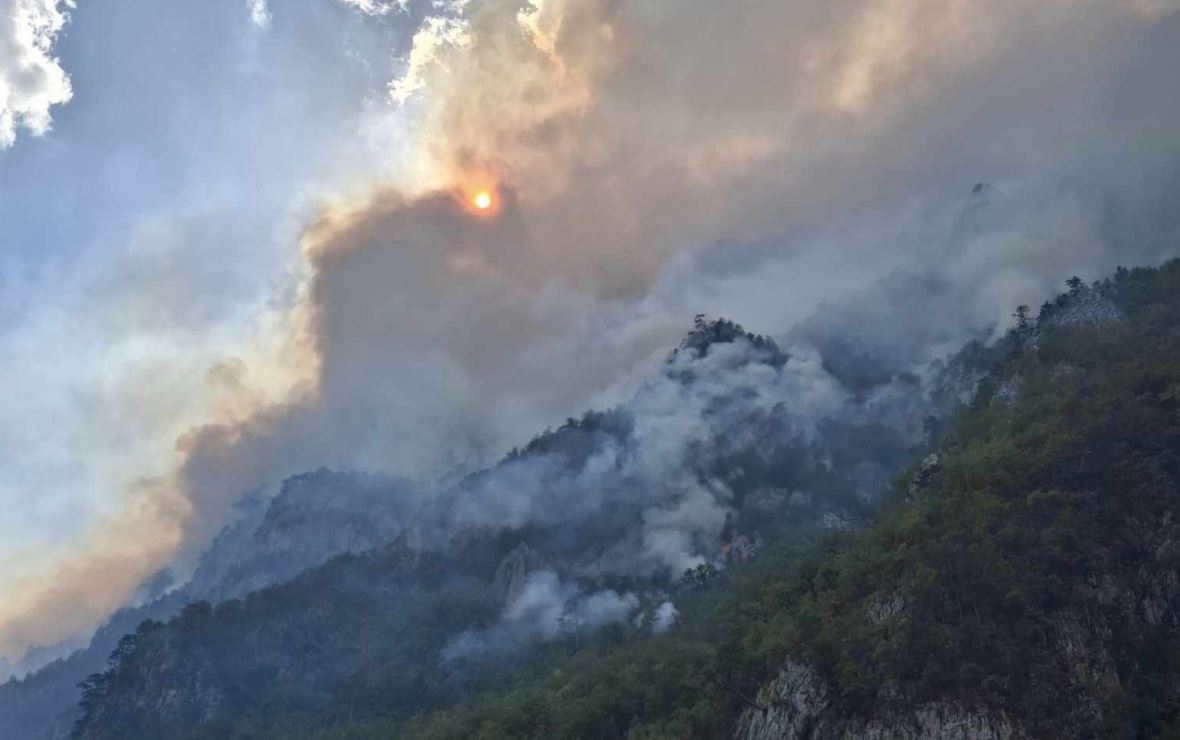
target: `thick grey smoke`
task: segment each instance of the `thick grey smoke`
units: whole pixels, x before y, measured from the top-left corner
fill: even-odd
[[[327,211],[303,236],[305,281],[282,339],[305,382],[278,403],[251,398],[182,438],[178,473],[163,486],[181,499],[181,541],[153,549],[140,560],[159,566],[178,551],[190,558],[209,540],[240,493],[318,465],[363,467],[429,480],[454,469],[475,470],[540,429],[587,409],[625,405],[634,424],[622,442],[608,434],[571,476],[551,455],[508,461],[471,496],[456,498],[440,528],[542,524],[614,503],[632,507],[631,527],[610,530],[611,549],[574,568],[579,577],[615,573],[675,574],[714,555],[738,506],[734,484],[683,464],[738,424],[712,414],[763,419],[836,456],[842,446],[824,430],[855,415],[911,439],[921,430],[915,395],[935,362],[964,340],[993,332],[1019,303],[1039,304],[1070,273],[1093,279],[1120,263],[1152,262],[1175,252],[1180,236],[1180,134],[1173,71],[1180,66],[1180,21],[1174,3],[868,0],[830,2],[622,4],[602,0],[471,1],[424,22],[394,92],[417,122],[419,159],[411,187],[383,187]],[[749,362],[747,341],[661,366],[666,351],[697,312],[736,317],[754,330],[781,336],[786,363]],[[479,214],[468,205],[474,189],[491,190],[497,207]],[[863,490],[879,484],[881,470],[864,469]],[[691,384],[676,377],[686,362],[697,376]]]
[[[820,456],[828,452],[822,425],[843,423],[872,424],[875,416],[891,414],[888,389],[876,389],[869,404],[857,399],[820,365],[820,358],[801,344],[789,358],[773,347],[758,346],[740,335],[715,344],[685,345],[626,403],[603,415],[592,415],[560,431],[540,447],[508,460],[444,497],[439,507],[441,532],[512,530],[534,526],[561,533],[559,539],[572,559],[567,568],[578,577],[632,576],[677,578],[685,571],[715,558],[740,503],[730,482],[716,474],[733,450],[774,458],[780,446],[796,445]],[[768,425],[782,434],[776,440],[759,440]],[[866,498],[877,492],[859,491]],[[704,328],[694,338],[708,335]]]
[[[627,401],[690,316],[701,309],[754,320],[760,330],[785,333],[801,320],[791,361],[772,379],[741,376],[772,371],[757,362],[729,371],[719,388],[757,387],[753,403],[786,407],[799,434],[843,411],[856,368],[831,366],[830,354],[862,359],[901,379],[918,372],[965,340],[1002,328],[1015,304],[1040,301],[1069,273],[1093,278],[1121,262],[1152,262],[1174,250],[1180,225],[1158,193],[1175,191],[1176,133],[1152,123],[1180,106],[1167,91],[1180,20],[1109,4],[955,4],[846,2],[815,11],[791,4],[726,6],[715,26],[676,10],[611,13],[590,1],[536,4],[532,16],[497,2],[470,4],[463,41],[436,44],[420,69],[426,150],[447,189],[407,197],[391,189],[327,213],[304,237],[311,278],[303,295],[304,343],[315,359],[314,388],[239,424],[203,429],[189,438],[183,482],[198,510],[190,541],[201,542],[235,493],[313,465],[357,465],[429,478],[449,466],[477,468],[544,425],[582,410]],[[702,409],[717,392],[704,380],[690,386],[657,383],[634,396],[638,457],[619,463],[609,445],[571,480],[511,464],[477,495],[454,502],[455,526],[521,525],[596,504],[624,485],[600,476],[642,481],[649,500],[640,529],[601,558],[674,573],[703,560],[724,529],[729,493],[724,482],[677,478],[685,453],[703,441]],[[913,434],[917,409],[904,407],[910,390],[883,383],[854,404]],[[727,28],[733,52],[720,59],[685,45],[705,28]],[[498,203],[492,215],[474,213],[467,202],[472,186],[490,184]],[[721,352],[706,359],[705,379],[726,362]],[[552,82],[539,99],[522,100],[523,90]]]

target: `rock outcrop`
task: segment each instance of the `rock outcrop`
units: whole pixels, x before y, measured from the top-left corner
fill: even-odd
[[[1018,740],[1027,736],[1003,714],[965,708],[948,703],[929,704],[908,712],[885,712],[868,719],[849,718],[832,704],[821,678],[808,666],[792,662],[784,666],[777,677],[759,693],[756,702],[761,708],[750,707],[741,715],[735,735],[736,740]]]

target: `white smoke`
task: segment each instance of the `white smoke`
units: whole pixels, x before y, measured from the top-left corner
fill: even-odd
[[[620,594],[612,590],[603,590],[583,595],[576,584],[563,581],[554,571],[543,570],[530,573],[520,593],[505,608],[498,622],[489,628],[468,630],[452,640],[443,653],[444,660],[452,660],[498,654],[535,641],[547,641],[589,633],[607,624],[626,622],[639,608],[638,598],[631,593]]]
[[[662,634],[670,630],[675,624],[678,618],[679,613],[674,604],[668,600],[659,605],[653,614],[651,623],[654,634]]]
[[[112,537],[93,537],[70,559],[98,561],[117,542],[115,589],[66,626],[44,617],[51,602],[85,603],[78,584],[47,597],[31,582],[26,597],[0,614],[0,635],[19,622],[19,640],[51,639],[110,608],[138,577],[203,547],[242,492],[318,465],[357,466],[428,478],[447,460],[475,468],[568,415],[624,401],[652,406],[635,433],[643,453],[623,466],[632,479],[651,484],[634,534],[603,560],[667,573],[707,558],[727,515],[729,492],[724,482],[664,477],[701,437],[708,373],[698,388],[636,388],[697,311],[736,317],[760,332],[784,334],[819,309],[819,319],[786,345],[793,358],[777,378],[750,378],[753,406],[782,402],[804,436],[815,419],[843,415],[848,392],[823,363],[830,354],[815,335],[841,336],[881,358],[894,351],[895,371],[946,354],[956,342],[997,326],[1018,303],[1039,303],[1065,275],[1096,277],[1118,264],[1152,262],[1176,249],[1177,133],[1173,72],[1180,60],[1180,23],[1165,2],[858,0],[827,2],[620,4],[606,0],[474,1],[443,12],[455,25],[423,28],[393,91],[407,101],[390,119],[410,122],[413,156],[398,173],[404,187],[372,186],[326,210],[303,238],[302,286],[285,320],[259,326],[291,332],[267,345],[289,347],[307,381],[277,403],[243,392],[181,437],[177,469],[159,483],[164,506],[137,505]],[[519,467],[520,485],[490,484],[479,506],[457,502],[456,521],[539,522],[599,501],[618,465],[606,448],[572,482],[543,495],[544,470]],[[904,387],[885,385],[867,405],[895,425],[908,423]],[[978,180],[995,183],[997,200],[956,230],[962,198]],[[496,193],[495,213],[476,216],[467,205],[475,186]],[[135,551],[138,529],[170,535]],[[919,278],[871,287],[901,268]],[[358,10],[387,14],[393,3],[357,2]],[[729,384],[766,368],[733,369]]]

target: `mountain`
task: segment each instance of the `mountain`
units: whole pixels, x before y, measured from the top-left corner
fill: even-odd
[[[707,591],[681,603],[677,627],[659,636],[621,635],[572,654],[552,656],[509,686],[482,692],[450,710],[425,715],[406,726],[387,722],[352,723],[334,733],[292,732],[273,737],[544,738],[737,738],[743,740],[1123,737],[1175,737],[1180,728],[1180,369],[1180,261],[1156,270],[1123,271],[1093,287],[1076,282],[1035,321],[1019,326],[994,346],[1004,357],[980,385],[970,405],[947,424],[929,454],[914,462],[866,529],[768,549],[748,567],[727,572]]]
[[[602,629],[664,630],[677,611],[673,600],[791,531],[848,529],[867,521],[877,495],[922,444],[935,386],[910,373],[887,374],[853,389],[830,372],[811,344],[796,340],[784,348],[727,320],[698,318],[692,331],[624,405],[572,419],[507,455],[500,463],[439,492],[424,494],[406,529],[382,548],[333,560],[290,581],[218,604],[192,604],[170,623],[147,622],[119,645],[106,672],[88,679],[77,737],[228,737],[245,730],[268,732],[366,717],[408,717],[445,707],[566,640],[585,641]]]
[[[943,264],[920,274],[897,273],[862,292],[828,304],[777,344],[729,321],[698,318],[685,340],[631,400],[618,408],[587,414],[539,437],[498,465],[458,484],[418,491],[404,481],[352,471],[316,471],[277,485],[278,495],[255,491],[242,499],[236,517],[202,557],[194,574],[179,579],[168,570],[142,588],[132,605],[114,614],[81,651],[67,643],[36,651],[10,671],[25,678],[0,685],[0,735],[43,740],[62,738],[77,715],[78,683],[103,667],[122,637],[144,620],[168,620],[189,602],[227,600],[284,581],[339,554],[376,548],[407,529],[414,548],[444,549],[457,532],[515,530],[569,545],[561,560],[584,583],[617,575],[672,579],[687,568],[712,568],[721,551],[802,524],[847,528],[863,523],[880,491],[907,460],[972,394],[1001,350],[975,342],[946,362],[946,355],[966,337],[963,317],[946,315],[959,296],[954,278]],[[973,219],[983,218],[989,205],[982,200]],[[43,669],[29,672],[56,656],[65,656]]]
[[[1124,271],[1091,287],[1071,280],[1070,289],[990,345],[972,341],[946,361],[925,353],[941,336],[903,348],[863,321],[863,331],[835,331],[848,307],[837,306],[779,342],[704,317],[628,401],[548,430],[492,467],[434,492],[358,473],[322,471],[290,479],[275,500],[248,500],[239,521],[221,535],[181,594],[191,603],[167,622],[151,618],[119,640],[105,670],[87,678],[76,738],[375,737],[713,737],[737,732],[750,740],[790,737],[914,736],[1002,737],[1045,734],[1033,720],[1052,702],[1093,690],[1056,674],[1044,704],[1024,706],[1029,686],[1008,675],[1026,653],[1049,665],[1022,620],[1077,622],[1079,613],[1018,615],[1045,586],[1035,580],[963,602],[981,575],[1035,575],[1039,561],[1055,562],[1034,529],[1053,516],[1002,505],[1005,496],[1029,499],[1050,510],[1065,500],[1102,542],[1117,536],[1095,524],[1111,511],[1090,512],[1066,495],[1078,481],[1053,476],[1106,444],[1108,404],[1089,411],[1096,426],[1081,448],[1016,454],[1035,442],[1019,435],[1075,423],[1067,414],[1099,398],[1122,399],[1130,373],[1167,373],[1176,349],[1176,263],[1159,270]],[[1053,642],[1109,652],[1109,666],[1138,645],[1106,646],[1112,629],[1148,634],[1138,623],[1106,621]],[[1109,717],[1123,679],[1117,669],[1101,676],[1108,694],[1085,696],[1092,716]],[[996,553],[973,527],[1015,538],[1018,549]],[[992,477],[1001,502],[953,487]],[[914,279],[935,290],[931,276],[895,276],[881,290],[903,294]],[[314,553],[349,552],[318,566]],[[1138,599],[1140,584],[1122,584],[1117,586]],[[987,655],[953,653],[970,643]],[[977,541],[981,545],[962,553],[953,543]],[[1041,488],[1021,493],[1025,474]],[[1151,700],[1168,707],[1167,691]]]
[[[285,581],[340,554],[366,551],[396,537],[403,529],[417,497],[416,487],[408,481],[350,471],[336,471],[323,468],[284,480],[277,495],[267,500],[249,499],[243,502],[243,516],[221,533],[201,559],[195,573],[183,589],[189,600],[219,601],[240,597],[266,586]]]
[[[238,508],[238,518],[224,529],[201,558],[191,579],[182,587],[168,590],[172,577],[163,572],[138,606],[121,609],[97,630],[88,645],[24,677],[0,685],[0,737],[27,740],[57,740],[67,737],[79,715],[80,683],[89,675],[102,670],[123,636],[134,632],[142,621],[170,619],[190,602],[238,597],[271,584],[285,581],[342,553],[365,551],[393,539],[404,524],[408,504],[415,498],[412,485],[405,481],[379,476],[322,469],[285,480],[271,498],[259,494],[245,497]]]
[[[982,386],[975,402],[944,437],[937,467],[886,518],[826,564],[831,573],[810,583],[782,620],[799,619],[805,608],[817,607],[814,633],[788,636],[790,657],[756,700],[767,708],[743,712],[737,735],[742,739],[869,737],[1162,737],[1180,730],[1180,685],[1175,681],[1180,653],[1180,530],[1176,521],[1180,484],[1180,264],[1172,262],[1159,271],[1121,271],[1114,279],[1089,287],[1072,280],[1071,291],[1045,307],[1035,326],[1018,328],[1013,337],[1023,348]]]
[[[712,560],[677,579],[600,573],[592,588],[562,589],[585,569],[580,548],[550,541],[540,527],[461,530],[444,549],[428,550],[406,537],[374,553],[334,561],[291,582],[218,607],[194,607],[168,625],[147,624],[121,647],[109,672],[92,680],[78,737],[361,738],[740,738],[744,740],[880,738],[1162,737],[1180,730],[1180,524],[1180,261],[1156,270],[1123,271],[1093,287],[1079,284],[988,348],[973,344],[946,366],[957,379],[990,362],[971,399],[926,446],[912,448],[908,467],[857,530],[782,522],[790,508],[770,513],[765,545],[746,562]],[[637,420],[622,411],[567,425],[462,486],[491,496],[491,480],[532,459],[557,456],[582,471],[609,440],[636,439]],[[691,385],[711,377],[702,366],[680,366],[680,350],[663,375]],[[749,343],[737,340],[689,352],[692,364]],[[692,459],[703,472],[729,457],[704,453]]]

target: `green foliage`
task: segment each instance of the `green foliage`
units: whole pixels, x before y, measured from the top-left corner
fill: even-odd
[[[222,634],[208,635],[208,606],[191,607],[169,631],[148,626],[121,648],[113,670],[87,684],[87,715],[93,721],[112,685],[138,678],[119,673],[131,654],[150,667],[154,641],[201,635],[203,644],[262,645],[296,661],[288,670],[238,671],[255,700],[187,735],[175,728],[160,737],[279,738],[307,740],[565,738],[652,740],[727,737],[739,712],[758,703],[758,688],[789,658],[815,668],[841,716],[861,716],[941,701],[1002,710],[1038,737],[1180,738],[1180,318],[1180,261],[1156,270],[1121,271],[1095,288],[1070,283],[1071,296],[1098,290],[1117,304],[1125,319],[1114,324],[1053,326],[1047,319],[1069,305],[1068,296],[1043,308],[1036,345],[1012,341],[1008,358],[980,391],[975,403],[948,426],[939,442],[940,465],[912,491],[904,478],[870,527],[856,535],[789,535],[746,567],[728,571],[676,599],[683,616],[673,631],[656,637],[628,625],[609,630],[574,650],[563,644],[545,647],[506,673],[461,678],[419,674],[411,651],[440,649],[428,626],[460,623],[480,610],[457,585],[453,601],[403,623],[427,630],[414,644],[380,637],[393,623],[349,615],[375,607],[354,591],[326,582],[333,606],[318,606],[295,586],[276,592],[324,614],[278,632],[296,644],[276,645],[261,632],[266,618],[282,614],[282,598],[218,606]],[[358,666],[344,682],[317,684],[300,675],[326,654],[317,644],[346,652],[340,664]],[[308,687],[331,686],[318,704],[308,702]],[[383,571],[374,565],[366,585],[380,584]],[[157,736],[140,727],[118,737]],[[1020,388],[1004,398],[1001,386]]]
[[[943,441],[941,471],[911,502],[899,492],[868,531],[842,540],[826,540],[804,555],[780,551],[693,606],[676,632],[598,655],[580,655],[558,664],[550,673],[424,719],[397,736],[427,738],[701,738],[726,736],[735,714],[754,701],[755,689],[788,657],[816,667],[842,713],[853,716],[941,701],[1001,709],[1040,736],[1154,737],[1175,735],[1180,724],[1180,641],[1177,630],[1180,531],[1173,521],[1180,510],[1180,262],[1158,270],[1123,271],[1100,288],[1115,296],[1127,318],[1116,324],[1043,329],[1038,350],[1014,353],[997,374],[996,382],[1019,377],[1023,391],[1013,404],[991,398],[986,387],[978,404],[955,420]],[[1071,637],[1083,641],[1076,655],[1062,647]]]
[[[266,737],[303,738],[310,740],[373,740],[392,737],[437,740],[465,738],[627,738],[642,740],[681,740],[723,737],[731,720],[756,693],[770,663],[742,644],[753,624],[762,623],[770,616],[761,595],[768,583],[781,583],[782,570],[800,559],[805,540],[801,532],[796,546],[783,545],[740,571],[717,576],[709,584],[678,599],[683,614],[674,631],[657,637],[631,626],[616,626],[571,652],[569,645],[552,646],[534,662],[512,675],[500,677],[495,683],[514,687],[506,691],[484,691],[454,709],[423,714],[408,723],[398,718],[339,723],[310,732],[291,731]]]

